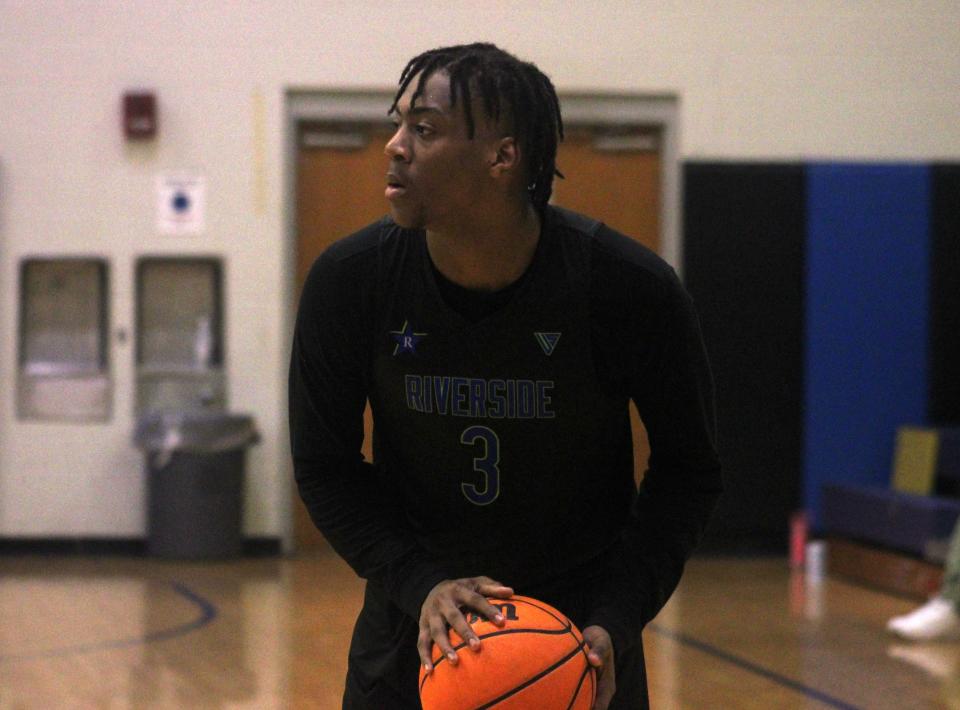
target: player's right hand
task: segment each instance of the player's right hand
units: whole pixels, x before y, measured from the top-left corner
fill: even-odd
[[[441,581],[428,594],[421,607],[417,647],[421,662],[427,674],[433,671],[432,647],[435,642],[451,664],[456,664],[458,659],[449,637],[448,629],[452,628],[464,639],[473,651],[479,650],[480,641],[466,620],[463,610],[472,610],[501,627],[504,622],[501,612],[488,601],[486,597],[507,598],[513,595],[513,589],[484,576]]]

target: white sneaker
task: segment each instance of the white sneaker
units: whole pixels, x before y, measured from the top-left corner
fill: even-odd
[[[948,601],[939,596],[935,596],[927,603],[909,614],[892,618],[887,624],[887,630],[903,638],[911,640],[937,640],[960,639],[960,617],[953,602]]]

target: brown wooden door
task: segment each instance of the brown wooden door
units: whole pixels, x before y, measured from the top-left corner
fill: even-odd
[[[389,135],[384,129],[358,126],[346,131],[342,126],[316,124],[302,127],[298,144],[296,198],[297,222],[297,299],[309,268],[322,251],[332,242],[353,232],[383,215],[388,208],[383,192],[387,161],[382,149]],[[660,160],[656,150],[636,150],[623,141],[614,145],[615,151],[598,144],[598,133],[587,130],[570,131],[558,154],[558,166],[567,178],[555,182],[554,203],[602,219],[612,227],[632,236],[656,252],[659,246]],[[326,544],[311,522],[299,497],[295,496],[294,545],[300,550],[322,547]],[[635,410],[631,405],[635,444],[635,469],[638,481],[645,469],[649,451],[646,433]],[[370,461],[372,421],[368,407],[365,417],[364,456]]]
[[[296,196],[297,223],[296,296],[298,300],[306,276],[315,259],[334,241],[350,234],[384,215],[388,208],[384,193],[387,160],[383,149],[390,135],[383,129],[357,127],[346,130],[340,126],[311,125],[301,128],[298,145]],[[326,542],[313,524],[299,495],[295,495],[294,543],[297,550],[308,550],[326,546]],[[365,416],[364,458],[372,461],[372,416],[368,405]]]
[[[611,135],[589,130],[570,130],[559,150],[557,164],[565,179],[555,179],[553,203],[587,214],[636,239],[655,252],[659,252],[660,236],[660,209],[661,161],[652,136]],[[634,472],[638,484],[646,470],[649,453],[648,436],[632,402],[630,407],[634,441]]]
[[[606,137],[602,132],[582,129],[569,131],[558,152],[557,165],[566,178],[555,180],[553,202],[569,209],[587,214],[636,239],[655,252],[659,252],[660,238],[660,157],[652,142],[649,147],[644,147],[645,141],[616,136]]]

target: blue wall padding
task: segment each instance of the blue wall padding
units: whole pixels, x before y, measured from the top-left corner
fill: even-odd
[[[899,425],[925,423],[927,407],[927,373],[929,250],[929,170],[926,166],[898,165],[813,164],[807,170],[807,240],[804,447],[804,499],[815,528],[819,527],[821,488],[826,483],[889,485],[895,435]]]

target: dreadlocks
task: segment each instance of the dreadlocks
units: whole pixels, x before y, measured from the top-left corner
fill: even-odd
[[[471,102],[471,91],[479,92],[487,116],[497,122],[504,113],[524,156],[528,179],[527,191],[534,206],[542,210],[551,196],[554,175],[564,178],[555,164],[558,142],[564,138],[559,102],[553,84],[534,64],[520,60],[490,43],[476,43],[434,49],[411,58],[400,76],[399,87],[388,114],[395,112],[400,98],[415,77],[419,77],[411,101],[411,105],[422,95],[426,81],[434,72],[443,71],[449,75],[452,107],[462,98],[469,137],[474,138],[475,126]]]

